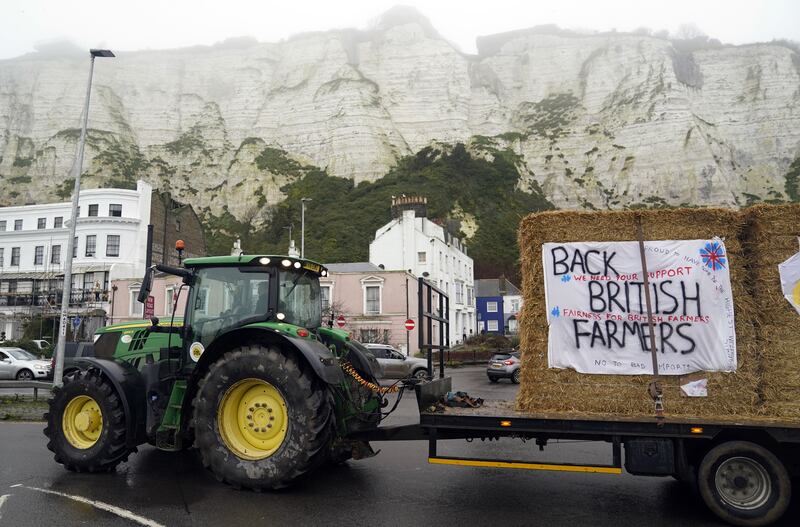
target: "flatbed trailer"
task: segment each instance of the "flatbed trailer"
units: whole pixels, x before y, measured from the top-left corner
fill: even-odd
[[[707,507],[720,518],[733,525],[752,527],[768,525],[778,520],[785,512],[791,499],[793,477],[800,476],[800,423],[763,419],[743,419],[735,416],[725,419],[674,418],[662,415],[631,417],[627,416],[578,414],[541,414],[518,412],[512,401],[484,401],[480,407],[451,407],[443,404],[447,393],[453,391],[452,379],[445,376],[444,352],[449,348],[448,334],[449,300],[446,293],[424,279],[419,277],[419,348],[428,352],[428,381],[414,385],[419,412],[419,422],[411,425],[381,427],[355,436],[369,441],[424,440],[428,442],[428,461],[433,464],[479,467],[614,474],[671,477],[689,485],[699,493]],[[456,439],[498,439],[502,437],[530,440],[542,451],[551,440],[577,440],[603,442],[610,445],[609,462],[604,464],[550,463],[516,459],[455,457],[439,454],[439,441]],[[434,379],[433,351],[438,351],[438,378]],[[434,329],[438,325],[438,343],[434,343]]]
[[[419,424],[380,427],[360,436],[369,441],[424,440],[428,442],[428,462],[433,464],[463,466],[611,474],[627,473],[640,476],[673,477],[697,490],[708,508],[722,519],[733,525],[758,526],[771,524],[783,515],[791,498],[791,478],[800,476],[800,424],[774,420],[756,420],[735,418],[714,420],[686,418],[626,417],[598,415],[525,413],[515,410],[513,401],[486,401],[478,408],[449,407],[441,405],[442,396],[453,389],[451,377],[445,377],[415,386],[419,411]],[[458,439],[498,439],[502,436],[530,441],[542,451],[553,440],[576,440],[601,442],[609,445],[609,462],[604,464],[552,463],[519,459],[459,457],[441,455],[439,441]]]

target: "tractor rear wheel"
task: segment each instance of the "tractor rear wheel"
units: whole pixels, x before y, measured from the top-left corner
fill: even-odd
[[[55,454],[55,461],[64,465],[67,469],[79,472],[101,472],[113,470],[118,464],[126,460],[133,449],[126,446],[126,426],[121,399],[109,381],[105,379],[95,370],[73,372],[64,378],[64,386],[53,389],[53,396],[49,401],[49,410],[44,417],[47,423],[44,433],[48,438],[47,448]]]
[[[332,433],[332,405],[328,392],[309,367],[274,347],[252,345],[238,348],[225,354],[213,364],[201,382],[193,403],[195,439],[204,466],[212,471],[218,479],[234,486],[257,490],[283,488],[318,467],[328,454]]]

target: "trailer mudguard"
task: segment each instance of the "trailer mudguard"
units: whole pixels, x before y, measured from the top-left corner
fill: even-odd
[[[111,382],[122,402],[126,425],[126,444],[130,447],[135,447],[147,441],[144,435],[146,411],[145,404],[146,400],[144,382],[139,371],[127,362],[117,360],[92,357],[81,357],[76,359],[71,363],[82,370],[97,369]]]

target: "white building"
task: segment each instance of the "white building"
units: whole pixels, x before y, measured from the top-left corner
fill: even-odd
[[[427,198],[409,197],[392,198],[392,220],[376,231],[375,239],[370,243],[369,261],[388,270],[405,270],[416,276],[422,276],[448,294],[450,301],[450,341],[451,345],[462,341],[464,335],[472,335],[475,331],[475,313],[473,261],[466,253],[466,249],[459,239],[453,236],[445,229],[427,218]]]
[[[152,186],[140,180],[135,190],[105,188],[83,190],[80,195],[72,272],[71,310],[73,314],[106,311],[109,305],[109,280],[140,276],[144,273],[147,242],[147,233],[151,210]],[[21,336],[22,320],[33,314],[51,315],[60,309],[63,277],[71,217],[71,202],[0,207],[0,328],[10,340]]]

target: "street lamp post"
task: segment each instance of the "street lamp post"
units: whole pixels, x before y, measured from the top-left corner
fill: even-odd
[[[60,318],[59,332],[55,354],[55,368],[53,382],[54,386],[62,386],[63,378],[64,356],[68,318],[68,311],[71,293],[71,281],[74,238],[75,239],[79,201],[80,181],[87,128],[92,80],[95,58],[110,58],[116,56],[110,50],[90,49],[90,68],[83,112],[83,119],[76,158],[73,165],[74,187],[72,199],[72,213],[69,230],[69,235],[66,245],[66,257],[64,273],[64,284],[62,290],[62,302]]]
[[[305,214],[305,210],[306,202],[312,201],[312,198],[307,198],[303,197],[305,198],[301,198],[301,258],[304,258],[304,242],[305,224],[304,220]]]

